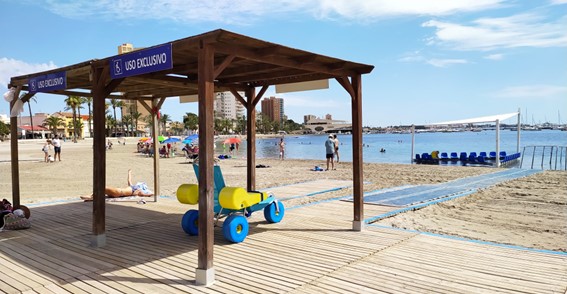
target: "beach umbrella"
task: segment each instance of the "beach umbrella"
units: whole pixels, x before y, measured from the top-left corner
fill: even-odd
[[[192,142],[198,140],[198,136],[197,134],[193,134],[194,135],[187,136],[182,142],[183,144],[187,144],[194,143]]]
[[[168,138],[160,142],[161,144],[174,143],[181,142],[181,139],[177,138]]]
[[[141,137],[143,138],[139,139],[139,141],[144,142],[149,141],[147,140],[151,140],[151,138],[149,137]]]
[[[158,141],[161,142],[165,140],[166,138],[162,136],[158,136]]]
[[[224,141],[223,144],[239,144],[241,143],[241,139],[234,137],[233,138],[229,138]]]

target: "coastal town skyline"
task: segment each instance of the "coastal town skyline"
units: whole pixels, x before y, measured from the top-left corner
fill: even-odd
[[[137,47],[146,47],[221,28],[291,47],[376,66],[375,70],[363,79],[363,126],[411,125],[512,112],[521,109],[527,123],[566,123],[567,114],[559,111],[567,108],[567,53],[567,32],[563,29],[567,23],[567,0],[518,2],[501,0],[465,1],[333,1],[287,1],[283,4],[261,1],[254,5],[244,2],[217,1],[213,4],[198,4],[190,0],[181,4],[170,1],[139,2],[103,1],[96,2],[78,1],[72,3],[64,1],[0,1],[1,10],[9,12],[0,21],[1,26],[9,29],[8,46],[0,47],[0,87],[6,89],[10,77],[66,66],[87,60],[115,55],[117,46],[125,42],[132,43]],[[306,114],[321,116],[330,113],[338,120],[350,121],[350,103],[347,93],[333,80],[329,89],[303,92],[277,94],[271,86],[264,97],[276,96],[285,99],[287,117],[299,123]],[[64,98],[45,94],[37,94],[37,102],[32,102],[32,112],[53,113],[64,109]],[[179,105],[179,99],[166,99],[163,110],[178,122],[186,112],[197,113],[197,103]],[[49,24],[50,31],[44,31],[25,19],[34,19],[33,23]],[[8,103],[2,103],[0,113],[8,114]]]

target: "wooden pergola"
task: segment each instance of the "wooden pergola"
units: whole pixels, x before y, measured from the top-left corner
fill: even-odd
[[[213,254],[214,230],[213,195],[214,183],[213,168],[214,162],[213,105],[215,92],[231,91],[247,110],[247,190],[255,190],[255,140],[256,106],[270,85],[334,79],[350,94],[352,118],[354,207],[353,230],[360,231],[363,227],[362,117],[362,95],[361,76],[371,72],[375,66],[347,61],[295,49],[222,30],[216,30],[126,54],[132,58],[150,56],[142,62],[159,65],[166,60],[171,63],[167,68],[121,76],[126,68],[115,68],[121,58],[127,59],[124,54],[97,60],[92,60],[61,68],[12,78],[8,87],[16,87],[14,98],[18,97],[21,91],[31,91],[21,99],[25,103],[31,97],[38,81],[51,79],[55,87],[46,87],[41,92],[55,94],[93,97],[94,146],[93,187],[93,203],[92,246],[100,247],[106,245],[105,224],[105,181],[106,177],[105,128],[105,98],[140,101],[152,115],[154,120],[152,135],[157,139],[157,113],[166,98],[187,95],[198,95],[200,168],[199,185],[199,219],[197,284],[207,285],[214,281]],[[18,158],[17,123],[16,117],[11,117],[11,130],[12,193],[14,206],[20,206],[20,184]],[[159,195],[159,162],[156,155],[154,161],[155,194]],[[56,87],[62,76],[65,80],[65,85]],[[245,92],[245,97],[240,96],[239,92]],[[11,102],[12,109],[16,99]]]

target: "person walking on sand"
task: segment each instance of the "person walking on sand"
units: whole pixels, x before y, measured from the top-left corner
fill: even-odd
[[[44,162],[48,163],[50,162],[49,159],[50,141],[48,140],[47,140],[46,141],[43,147],[42,146],[42,150],[44,153]]]
[[[284,160],[285,152],[285,143],[283,138],[281,138],[279,144],[279,156],[281,160]]]
[[[336,134],[335,135],[334,133],[333,138],[335,145],[334,153],[336,157],[336,163],[339,163],[339,141]]]
[[[60,155],[61,153],[61,142],[59,136],[54,136],[56,137],[52,140],[52,144],[54,147],[54,161],[58,160],[61,161]]]
[[[334,165],[334,161],[335,143],[332,135],[329,135],[327,140],[325,141],[326,153],[326,160],[327,166],[326,170],[329,170],[329,164],[331,165],[331,169],[335,170]]]

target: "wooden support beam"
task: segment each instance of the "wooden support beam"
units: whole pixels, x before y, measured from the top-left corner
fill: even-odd
[[[235,89],[231,87],[230,90],[230,91],[242,105],[246,108],[247,108],[247,103],[241,95]]]
[[[363,190],[363,169],[362,126],[362,94],[361,75],[356,75],[352,77],[352,83],[350,83],[353,89],[353,93],[351,103],[352,127],[353,153],[353,204],[354,214],[353,229],[360,232],[363,228],[364,213]]]
[[[139,100],[140,104],[150,113],[152,113],[152,108],[148,105],[146,101],[142,100]],[[153,100],[152,101],[153,103]]]
[[[255,108],[257,104],[263,96],[269,87],[269,85],[263,85],[259,93],[252,101],[252,107]]]
[[[198,87],[197,83],[192,82],[185,78],[166,76],[153,76],[151,77],[132,77],[126,78],[130,81],[142,83],[145,83],[170,87],[184,88],[188,88],[197,89]]]
[[[272,64],[285,67],[300,69],[308,71],[328,74],[336,76],[345,76],[343,75],[351,76],[360,73],[344,68],[331,69],[326,65],[321,63],[317,64],[303,64],[300,62],[278,55],[268,55],[268,56],[260,54],[253,50],[248,49],[242,46],[234,45],[232,46],[217,46],[215,49],[219,52],[225,54],[235,55],[240,58],[246,59],[258,62]]]
[[[199,101],[198,105],[199,127],[199,204],[198,202],[199,211],[198,228],[199,226],[198,245],[198,267],[196,270],[196,283],[199,285],[206,285],[214,282],[213,256],[214,234],[214,151],[213,147],[214,141],[214,111],[214,49],[209,43],[201,42],[198,56],[198,69]]]
[[[351,102],[354,98],[352,97],[355,97],[355,93],[352,85],[348,78],[349,77],[343,76],[341,77],[337,77],[336,79],[339,84],[346,90],[351,97]]]
[[[106,214],[105,207],[106,164],[105,118],[105,105],[104,84],[100,84],[100,80],[103,76],[103,68],[96,68],[93,72],[93,137],[93,221],[92,228],[93,236],[91,242],[91,246],[96,247],[102,247],[106,245],[105,226],[105,218]]]
[[[159,124],[158,113],[162,103],[165,99],[165,97],[160,98],[152,99],[152,107],[150,113],[152,117],[152,128],[153,148],[154,154],[153,158],[154,178],[154,202],[157,202],[157,196],[160,192],[159,177],[159,144],[160,144],[158,139],[159,133]]]
[[[228,55],[223,62],[215,69],[214,74],[214,79],[216,79],[231,63],[235,58],[237,56],[233,55]]]
[[[166,97],[162,97],[158,99],[160,100],[159,101],[156,106],[158,111],[160,110],[162,106],[165,101]]]
[[[35,94],[36,93],[31,93],[29,92],[25,94],[20,100],[21,100],[23,104],[27,103]]]
[[[246,109],[247,109],[247,191],[255,191],[255,176],[256,166],[255,162],[256,150],[255,138],[256,134],[256,111],[254,101],[256,100],[255,93],[255,88],[251,87],[246,93],[247,98],[248,102]]]
[[[93,121],[94,125],[93,132],[93,224],[92,228],[93,232],[93,236],[91,242],[91,246],[96,247],[106,246],[105,223],[106,212],[105,207],[106,166],[106,148],[105,125],[105,98],[125,79],[110,80],[107,84],[108,76],[108,67],[93,67],[92,93],[93,95]]]
[[[10,135],[11,157],[11,165],[12,187],[12,203],[14,207],[20,207],[20,188],[19,165],[18,135],[18,129],[17,116],[13,116],[10,114]],[[10,113],[11,113],[14,106],[21,92],[22,86],[16,86],[13,99],[10,103]]]

